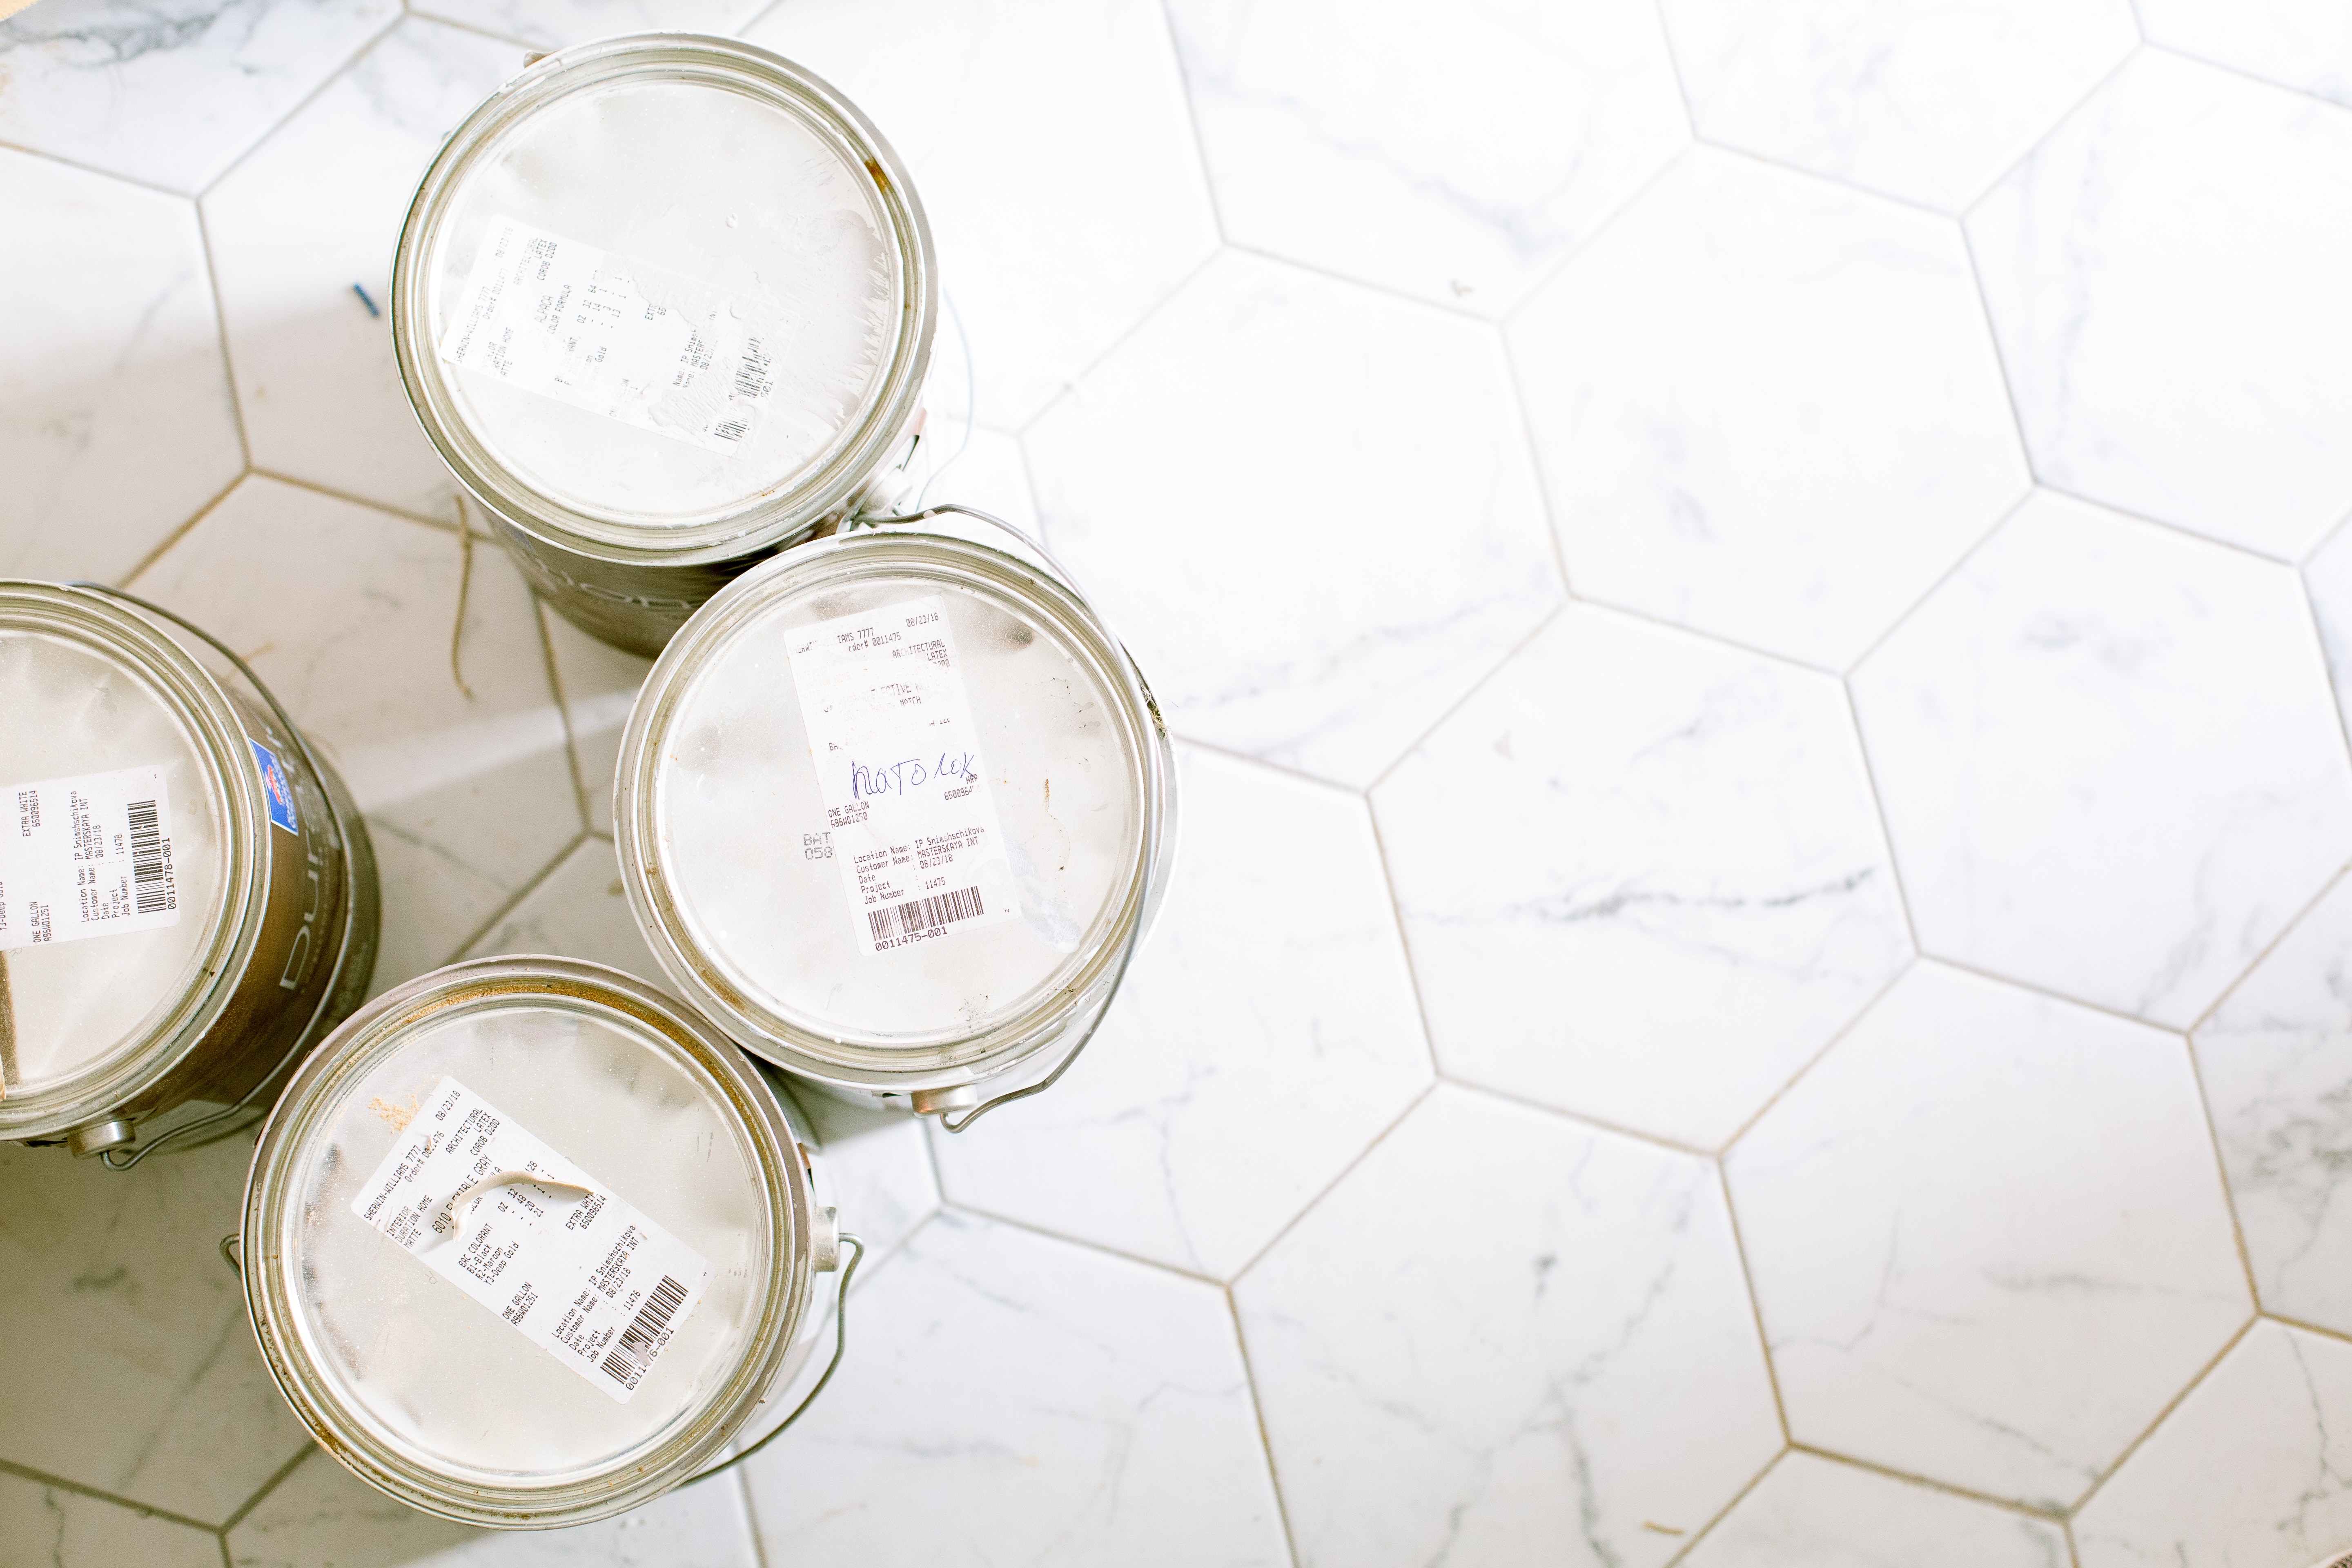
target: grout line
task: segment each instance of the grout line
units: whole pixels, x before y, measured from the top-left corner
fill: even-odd
[[[2352,862],[2346,863],[2330,875],[2315,894],[2301,905],[2207,1008],[2182,1032],[2192,1037],[2211,1024],[2220,1011],[2285,942],[2352,869]]]
[[[1674,1568],[1686,1559],[1749,1495],[1759,1488],[1766,1479],[1780,1468],[1793,1450],[1784,1442],[1783,1447],[1752,1477],[1710,1518],[1676,1548],[1663,1568]]]
[[[485,938],[553,875],[558,868],[590,837],[583,829],[569,839],[543,867],[522,883],[514,893],[503,901],[483,923],[452,950],[443,963],[458,962],[467,952]]]
[[[368,54],[404,19],[404,8],[352,47],[352,52],[259,133],[251,137],[231,161],[211,175],[193,195],[201,210],[201,201],[331,88],[343,79]]]
[[[749,1484],[748,1472],[751,1467],[747,1464],[735,1467],[730,1475],[742,1509],[752,1553],[754,1568],[770,1568],[763,1536],[759,1523],[754,1498]],[[835,1311],[845,1310],[846,1302],[836,1302]]]
[[[2269,90],[2285,92],[2338,111],[2352,112],[2352,107],[2313,90],[2261,76],[2231,63],[2200,55],[2160,42],[2147,39],[2142,28],[2143,47],[2152,52],[2162,53],[2194,65],[2209,68],[2236,78],[2246,83]]]
[[[1999,1510],[2013,1515],[2047,1523],[2061,1523],[2066,1515],[2056,1509],[2045,1509],[1900,1469],[1895,1467],[1792,1440],[1792,1451],[1855,1469]]]
[[[2273,554],[2231,540],[2220,538],[2114,502],[2081,493],[2058,483],[2039,479],[2035,481],[2041,488],[2080,503],[2100,509],[2133,521],[2198,543],[2227,550],[2269,567],[2296,568],[2297,563],[2294,558]]]
[[[1313,1214],[1339,1185],[1349,1178],[1384,1141],[1437,1089],[1436,1081],[1424,1086],[1365,1146],[1309,1197],[1282,1226],[1231,1275],[1227,1289],[1239,1283],[1265,1258],[1308,1215]]]
[[[1026,418],[1008,426],[991,424],[984,427],[1022,437],[1068,396],[1069,393],[1092,374],[1154,320],[1211,267],[1225,250],[1220,240],[1193,268],[1115,335],[1106,346],[1075,372]],[[971,412],[972,424],[981,425],[976,406]],[[1028,460],[1024,442],[1024,465]],[[977,384],[974,399],[977,404]]]
[[[1586,251],[1628,213],[1642,203],[1678,166],[1687,161],[1691,147],[1699,144],[1694,137],[1690,144],[1675,150],[1588,234],[1568,248],[1556,261],[1528,280],[1517,300],[1491,320],[1497,330],[1505,333],[1507,343],[1509,325],[1538,296],[1544,293]]]
[[[2307,569],[2327,547],[2352,528],[2352,514],[2348,514],[2330,528],[2295,563],[2299,569]]]
[[[1811,676],[1836,679],[1842,672],[1835,667],[1814,664],[1796,657],[1735,638],[1727,634],[1667,618],[1658,613],[1589,593],[1571,591],[1569,602],[1638,620],[1677,634],[1699,638],[1742,656],[1763,660]]]
[[[0,1458],[0,1471],[48,1488],[66,1490],[147,1516],[159,1518],[208,1533],[225,1531],[227,1526],[210,1524],[174,1511]]]
[[[1200,122],[1192,77],[1186,65],[1185,53],[1179,41],[1174,18],[1165,0],[1158,8],[1170,51],[1169,60],[1174,69],[1180,98],[1183,104],[1204,192],[1220,244],[1230,244],[1226,224]]]
[[[1862,765],[1866,792],[1872,805],[1906,936],[1915,957],[1926,955],[1912,910],[1912,903],[1885,805],[1883,791],[1878,782],[1850,678],[1839,677],[1837,685],[1843,699],[1850,728]]]
[[[218,1529],[225,1544],[227,1533],[246,1518],[299,1466],[317,1450],[315,1444],[306,1442],[304,1446],[268,1478],[262,1484]]]
[[[1392,925],[1408,984],[1414,1005],[1423,1047],[1423,1059],[1433,1084],[1440,1073],[1431,1015],[1418,971],[1388,851],[1376,810],[1368,793],[1360,797],[1360,809],[1373,844],[1383,889],[1388,897]]]
[[[730,36],[739,38],[744,38],[781,7],[784,0],[772,0],[771,4],[764,5],[750,19],[737,26]]]
[[[1725,1165],[1719,1159],[1710,1162],[1734,1243],[1735,1252],[1757,1337],[1756,1343],[1765,1369],[1784,1444],[1793,1444],[1794,1438],[1769,1338],[1761,1313],[1760,1300]]]
[[[1512,335],[1497,322],[1493,330],[1508,394],[1517,415],[1521,445],[1535,488],[1550,548],[1556,578],[1564,596],[1574,598],[1576,581],[1569,570],[1563,531],[1553,500],[1553,487],[1548,476],[1537,437],[1517,356],[1514,350]]]
[[[1685,1158],[1710,1162],[1717,1159],[1714,1151],[1606,1120],[1587,1112],[1566,1109],[1557,1104],[1478,1080],[1455,1076],[1440,1068],[1439,1081],[1457,1090],[1483,1096],[1534,1112],[1564,1120],[1592,1131],[1624,1138]]]
[[[1419,752],[1423,746],[1556,622],[1563,619],[1573,605],[1580,602],[1570,595],[1546,612],[1528,632],[1506,649],[1455,698],[1444,708],[1424,729],[1360,789],[1368,802],[1399,767]]]
[[[1675,86],[1677,101],[1682,110],[1686,133],[1694,142],[1698,140],[1696,120],[1696,110],[1670,26],[1666,23],[1664,7],[1662,4],[1651,8],[1658,37]]]
[[[1359,800],[1365,798],[1365,786],[1349,784],[1219,742],[1203,740],[1184,732],[1171,721],[1171,733],[1184,747],[1208,752],[1239,763],[1274,773],[1302,784]]]
[[[1262,1454],[1265,1459],[1267,1478],[1276,1503],[1276,1512],[1292,1568],[1297,1568],[1300,1559],[1279,1468],[1276,1458],[1253,1361],[1237,1303],[1229,1284],[1221,1288],[1240,1360]]]
[[[2066,1548],[2070,1568],[2080,1568],[2080,1556],[2073,1528],[2074,1519],[2070,1516],[2060,1521],[2059,1525]]]
[[[2000,170],[1974,197],[1956,213],[1965,233],[1968,217],[2033,158],[2095,99],[2101,95],[2147,47],[2143,37],[2063,112],[2050,120],[2045,130],[2011,163]]]
[[[1776,1089],[1719,1145],[1715,1157],[1727,1161],[1734,1148],[1832,1051],[1871,1015],[1891,991],[1920,963],[1920,958],[1916,953],[1881,984],[1876,992]]]
[[[117,182],[175,200],[194,204],[198,199],[195,192],[173,188],[146,178],[116,171],[65,154],[43,150],[23,143],[0,139],[0,151],[12,152],[73,169],[78,172]]]
[[[2125,1024],[2173,1036],[2185,1036],[2188,1031],[2184,1026],[2155,1021],[2105,1003],[2093,1001],[2058,990],[2040,981],[1984,968],[1968,960],[1924,951],[1918,956],[1943,966],[1992,983],[2027,992],[2067,1006],[2080,1008]]]
[[[2036,496],[2040,487],[2031,475],[2030,467],[2025,492],[1957,554],[1937,577],[1893,618],[1838,673],[1848,679],[1895,637],[1911,620],[1997,538]]]
[[[2338,733],[2346,744],[2347,757],[2352,757],[2352,727],[2347,727],[2346,697],[2347,693],[2338,678],[2334,660],[2329,658],[2326,634],[2321,626],[2315,595],[2305,569],[2298,566],[2296,574],[2305,614],[2305,621],[2318,647],[2321,671],[2326,688],[2336,710]]]
[[[222,1533],[215,1538],[220,1552],[223,1568],[235,1568],[235,1563],[228,1545],[226,1534]]]
[[[571,707],[560,673],[547,616],[552,612],[534,589],[531,597],[546,676],[563,732],[567,767],[571,775],[583,833],[593,833],[593,819],[577,752],[577,742],[572,721]]]
[[[408,14],[422,23],[444,26],[493,42],[511,46],[525,55],[555,52],[552,48],[510,35],[498,32],[476,23],[436,13],[416,12],[412,8]],[[523,68],[522,61],[519,58],[508,78]]]
[[[2263,1303],[2223,1152],[2218,1128],[2193,1037],[2184,1037],[2183,1045],[2189,1068],[2190,1084],[2209,1140],[2209,1146],[2231,1228],[2233,1240],[2251,1301],[2257,1314],[2263,1310]]]
[[[250,474],[242,471],[221,490],[197,509],[194,515],[175,528],[152,548],[126,574],[115,580],[115,586],[128,589],[165,554],[190,533],[245,482]]]
[[[2248,1318],[2212,1357],[2169,1399],[2148,1424],[2095,1479],[2088,1489],[2079,1496],[2066,1510],[2068,1519],[2077,1516],[2180,1406],[2209,1378],[2214,1370],[2263,1319],[2259,1310]]]
[[[2260,1316],[2292,1330],[2340,1343],[2352,1344],[2352,1331],[2315,1322],[2289,1314],[2265,1309],[2261,1311]]]
[[[1074,1236],[1034,1220],[1017,1217],[967,1200],[949,1198],[942,1193],[941,1210],[952,1210],[995,1224],[999,1224],[1066,1245],[1097,1252],[1198,1284],[1222,1289],[1224,1282],[1213,1275],[1135,1253],[1111,1243]]]
[[[219,287],[216,264],[210,237],[209,226],[200,199],[190,204],[198,234],[199,248],[206,275],[207,292],[215,310],[216,341],[244,469],[249,471],[253,465],[253,446],[243,406],[244,400],[227,330],[227,312]]]
[[[456,533],[464,531],[464,524],[337,489],[323,483],[257,465],[251,468],[251,476],[304,490],[348,505],[355,506],[444,532]],[[475,539],[498,543],[495,536],[472,529]]]
[[[1226,241],[1226,248],[1270,264],[1297,270],[1347,289],[1370,292],[1391,303],[1433,311],[1455,322],[1467,322],[1491,330],[1498,330],[1497,318],[1463,306],[1400,289],[1393,285],[1342,272],[1328,266],[1267,250],[1248,243]]]

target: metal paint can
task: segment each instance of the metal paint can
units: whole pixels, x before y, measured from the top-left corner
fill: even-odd
[[[0,1140],[64,1142],[124,1169],[152,1149],[197,1141],[259,1102],[298,1057],[358,1005],[373,971],[379,916],[375,868],[365,828],[342,784],[234,653],[169,612],[102,587],[0,581]],[[196,1100],[226,1108],[159,1127],[156,1120]],[[219,678],[193,650],[206,644],[244,682]]]
[[[955,1131],[993,1105],[1050,1086],[1097,1026],[1169,884],[1174,853],[1176,777],[1170,739],[1142,675],[1061,567],[1035,542],[982,514],[942,507],[919,516],[864,525],[770,560],[712,598],[671,643],[642,687],[625,732],[615,785],[615,829],[625,886],[642,932],[678,990],[752,1052],[835,1094],[940,1115]]]
[[[362,1480],[415,1509],[486,1527],[552,1528],[622,1513],[708,1472],[763,1418],[763,1404],[814,1362],[843,1241],[821,1196],[812,1141],[741,1053],[706,1022],[634,976],[574,959],[520,955],[458,963],[394,987],[353,1016],[301,1067],[261,1132],[247,1188],[239,1261],[257,1342],[279,1389],[321,1446]]]
[[[495,93],[455,131],[423,178],[398,245],[392,287],[392,326],[404,385],[424,430],[550,604],[593,636],[650,656],[717,589],[756,561],[877,501],[910,452],[938,310],[936,268],[928,224],[897,154],[856,107],[816,76],[767,50],[719,37],[656,33],[599,41],[542,57]]]

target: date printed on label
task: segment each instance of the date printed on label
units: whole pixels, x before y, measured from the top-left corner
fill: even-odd
[[[176,924],[180,918],[179,892],[173,863],[171,805],[164,766],[154,765],[0,787],[6,819],[0,828],[0,951],[142,931]]]

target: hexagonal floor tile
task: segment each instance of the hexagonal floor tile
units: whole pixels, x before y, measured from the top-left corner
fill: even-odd
[[[1721,1144],[1895,976],[1911,953],[1902,910],[1843,693],[1834,679],[1597,607],[1575,604],[1441,724],[1372,793],[1441,1067],[1449,1074],[1697,1147]]]
[[[2069,1568],[2071,1561],[2063,1531],[2053,1521],[2014,1512],[1802,1451],[1786,1453],[1758,1488],[1739,1501],[1684,1561],[1691,1568]]]
[[[598,38],[651,31],[728,33],[758,16],[773,0],[421,0],[410,9],[507,37],[544,51]]]
[[[52,1568],[108,1568],[134,1562],[143,1568],[218,1568],[221,1553],[216,1537],[193,1526],[0,1471],[0,1541],[7,1542],[14,1561],[50,1564]]]
[[[1644,1568],[1665,1562],[1769,1461],[1783,1441],[1717,1174],[1710,1163],[1451,1086],[1440,1086],[1234,1285],[1234,1295],[1299,1561],[1308,1568],[1433,1563],[1567,1563],[1584,1568]]]
[[[798,0],[767,13],[745,36],[813,68],[856,101],[908,163],[935,235],[943,289],[955,297],[979,368],[978,417],[996,427],[1015,430],[1209,257],[1219,237],[1163,14],[1156,0],[1037,0],[1023,5],[939,8],[919,0]]]
[[[136,580],[134,590],[185,614],[244,654],[347,783],[367,819],[383,884],[383,931],[374,984],[377,991],[447,962],[499,908],[534,879],[583,829],[530,595],[502,550],[475,546],[459,657],[469,696],[451,670],[451,643],[463,566],[458,535],[268,479],[251,478]]]
[[[1851,688],[1918,939],[1925,951],[2178,1027],[2191,1024],[2352,855],[2352,773],[2292,571],[2061,496],[2040,492],[1854,672]]]
[[[203,206],[247,440],[257,467],[409,510],[452,517],[454,483],[413,415],[395,364],[390,330],[390,271],[402,225],[422,174],[449,131],[522,61],[513,46],[415,18],[387,35],[205,195]]]
[[[1579,593],[1832,669],[1851,662],[2027,490],[2026,469],[1958,226],[1948,221],[1732,153],[1696,147],[1513,315],[1506,330],[1572,585]]]
[[[1966,224],[2037,477],[2062,489],[2286,559],[2302,555],[2352,509],[2352,384],[2337,370],[2352,354],[2352,294],[2340,281],[2352,268],[2352,121],[2339,108],[2158,50],[2143,51],[1972,211]]]
[[[2141,24],[2151,42],[2352,107],[2352,13],[2334,0],[2237,0],[2221,7],[2189,0],[2134,0]]]
[[[583,813],[592,830],[609,836],[613,831],[614,794],[621,739],[637,693],[653,662],[596,640],[542,603],[540,609],[578,777]]]
[[[1179,731],[1349,784],[1368,784],[1562,598],[1513,397],[1492,330],[1455,315],[1244,254],[1223,254],[1024,435],[1048,542],[1076,573],[1141,664]]]
[[[1515,3],[1385,7],[1335,26],[1332,9],[1316,0],[1176,0],[1170,12],[1225,235],[1233,242],[1487,315],[1500,314],[1578,242],[1589,237],[1689,139],[1682,105],[1654,8],[1643,0],[1545,7]]]
[[[2157,1563],[2170,1568],[2308,1568],[2352,1547],[2352,1345],[2270,1321],[2259,1322],[2086,1504],[2073,1523],[2082,1568],[2136,1568]]]
[[[2200,1074],[2258,1292],[2265,1310],[2352,1334],[2352,879],[2339,879],[2220,1005],[2193,1037]]]
[[[1268,1565],[1287,1563],[1280,1520],[1231,1318],[1216,1288],[950,1210],[933,1220],[852,1296],[851,1350],[834,1383],[794,1430],[746,1466],[756,1522],[770,1561],[798,1565],[1009,1561],[1037,1564]]]
[[[1708,140],[1952,213],[1968,206],[2139,43],[2130,0],[2083,0],[2057,6],[2036,0],[1811,0],[1759,7],[1725,0],[1662,0],[1665,22],[1697,132]]]
[[[645,1508],[597,1523],[551,1531],[488,1531],[418,1512],[360,1481],[324,1453],[314,1451],[226,1534],[227,1560],[232,1568],[667,1568],[674,1563],[712,1568],[759,1568],[742,1490],[732,1477],[681,1489]]]
[[[517,953],[562,955],[620,969],[670,994],[676,991],[660,969],[635,922],[623,890],[614,847],[611,839],[591,835],[583,837],[509,910],[461,955],[469,959]]]
[[[1726,1164],[1758,1303],[1795,1440],[1993,1496],[2057,1510],[2079,1498],[2247,1321],[2252,1308],[2184,1043],[2150,1028],[1922,961],[1738,1143]]]
[[[0,140],[184,192],[198,191],[402,13],[398,0],[176,0],[159,5],[135,0],[68,0],[0,21]]]
[[[236,1227],[253,1140],[246,1134],[193,1150],[161,1153],[126,1173],[110,1172],[57,1149],[0,1144],[0,1320],[28,1351],[15,1360],[0,1410],[0,1459],[210,1524],[224,1521],[310,1442],[274,1385],[257,1348],[237,1278],[216,1250],[219,1237]],[[0,1505],[0,1561],[39,1534],[10,1530],[5,1516],[29,1506],[20,1495]],[[141,1560],[128,1553],[88,1558],[86,1568]],[[79,1508],[58,1522],[78,1531]]]
[[[965,1135],[934,1135],[944,1185],[950,1199],[1197,1272],[1226,1277],[1239,1269],[1406,1108],[1433,1078],[1414,997],[1368,815],[1360,798],[1234,759],[1188,749],[1182,755],[1183,838],[1174,888],[1102,1031],[1067,1077],[1048,1093],[996,1113]]]
[[[0,470],[8,477],[0,499],[0,575],[119,579],[237,477],[245,464],[195,212],[191,203],[7,149],[0,152],[0,272],[11,280],[0,301]]]
[[[2330,674],[2337,706],[2348,731],[2352,733],[2352,525],[2339,530],[2305,563],[2302,572]]]

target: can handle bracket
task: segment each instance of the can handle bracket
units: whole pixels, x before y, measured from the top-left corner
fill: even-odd
[[[840,1270],[835,1313],[836,1341],[834,1353],[825,1369],[810,1391],[779,1425],[757,1441],[725,1460],[699,1471],[680,1485],[687,1487],[717,1476],[752,1458],[796,1422],[824,1391],[837,1372],[846,1348],[846,1311],[851,1279],[866,1253],[866,1243],[853,1233],[837,1232],[837,1246],[851,1248],[851,1257]],[[833,1211],[826,1211],[828,1224]]]

